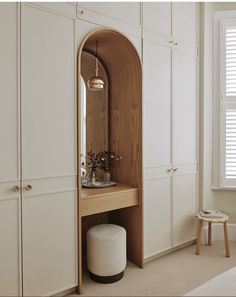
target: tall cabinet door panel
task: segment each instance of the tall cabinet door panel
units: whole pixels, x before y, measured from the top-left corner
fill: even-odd
[[[151,257],[170,248],[171,246],[170,229],[171,231],[170,220],[170,177],[168,176],[148,180],[148,179],[145,180],[144,187],[145,204],[144,211],[145,224],[144,225],[144,245],[145,249],[144,251],[145,257]]]
[[[196,234],[195,231],[195,222],[194,215],[197,210],[197,130],[197,118],[196,81],[196,57],[176,49],[173,53],[172,68],[173,70],[172,75],[173,87],[172,85],[173,95],[173,129],[173,147],[172,151],[173,155],[173,167],[175,171],[173,178],[173,242],[174,246],[184,243],[193,239]]]
[[[18,32],[17,28],[18,24],[17,14],[18,12],[16,4],[1,3],[0,18],[1,18],[0,35],[1,39],[0,54],[1,63],[0,72],[0,90],[1,98],[0,102],[1,106],[0,111],[0,129],[1,143],[0,166],[0,181],[3,181],[15,179],[19,179],[19,173],[18,136],[18,123],[19,119],[18,110],[19,106],[18,99],[18,50],[18,39],[17,41]]]
[[[145,239],[145,257],[150,257],[160,252],[170,248],[170,175],[166,172],[170,166],[170,108],[171,58],[171,53],[168,47],[160,45],[158,42],[144,38],[143,50],[144,84],[144,137],[144,190],[145,194],[144,207],[145,213],[144,217]]]
[[[144,72],[144,118],[144,168],[149,167],[168,166],[170,163],[170,80],[171,76],[170,72],[171,66],[171,56],[169,48],[167,47],[150,43],[144,39],[143,51],[144,63],[143,62]]]
[[[20,161],[19,122],[19,103],[18,80],[18,7],[16,3],[0,3],[0,21],[1,19],[0,34],[1,43],[0,50],[0,144],[0,230],[0,296],[21,296],[21,273],[20,236],[21,238],[20,229],[21,212],[20,205],[20,195],[19,188],[14,188],[20,186]]]
[[[196,57],[177,50],[173,51],[172,68],[172,79],[173,117],[173,164],[192,163],[196,163],[196,133],[197,129],[196,124],[196,118],[197,104],[196,97],[197,93],[196,86]]]
[[[32,178],[67,175],[75,172],[75,100],[74,55],[74,21],[51,13],[27,6],[24,6],[23,10],[22,55],[22,108],[23,116],[22,114],[23,160],[23,178]]]
[[[156,33],[156,34],[169,37],[171,36],[171,3],[165,2],[143,2],[143,27],[145,30],[149,30]]]
[[[38,193],[34,196],[30,194],[24,197],[23,212],[23,235],[24,240],[23,244],[24,282],[24,296],[39,296],[52,295],[76,286],[76,267],[77,261],[75,256],[76,252],[75,236],[76,232],[75,222],[76,198],[75,192],[66,190],[64,193],[60,188],[58,192],[46,194],[44,193]]]
[[[74,32],[74,20],[39,9],[24,4],[22,10],[22,145],[23,204],[23,265],[24,295],[33,296],[52,295],[77,285],[76,264],[76,179],[76,128],[75,77]]]
[[[197,176],[195,172],[191,174],[181,175],[175,175],[173,178],[173,247],[177,246],[196,238],[195,221],[195,217],[197,206]]]
[[[173,3],[172,4],[172,34],[175,41],[178,41],[179,44],[185,43],[194,46],[196,46],[197,40],[197,5],[199,5],[195,2],[175,2]]]

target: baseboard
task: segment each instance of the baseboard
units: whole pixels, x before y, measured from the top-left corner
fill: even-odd
[[[52,296],[55,297],[62,297],[72,293],[77,292],[77,287],[72,287],[74,288],[67,289],[61,292],[54,295]]]
[[[165,251],[161,252],[151,255],[146,256],[144,260],[144,264],[156,259],[160,257],[171,253],[175,251],[195,243],[195,240],[193,240],[174,248],[169,249]],[[221,224],[215,223],[217,224],[212,224],[212,241],[219,240],[224,240],[224,237],[223,224]],[[236,224],[227,224],[228,226],[228,236],[230,241],[236,241]],[[208,225],[207,225],[203,227],[203,230],[201,239],[201,243],[202,245],[206,245],[208,241]]]
[[[212,241],[219,240],[224,240],[224,237],[223,224],[221,224],[215,223],[217,224],[212,224]],[[228,224],[228,232],[229,240],[232,241],[236,241],[236,224]],[[202,245],[206,245],[207,244],[208,236],[208,225],[207,225],[203,227],[201,242]]]
[[[190,241],[189,241],[176,247],[172,248],[169,249],[155,254],[149,255],[144,258],[144,264],[145,264],[151,261],[161,257],[162,256],[166,255],[181,249],[190,245],[191,245],[196,242],[196,240],[192,240]]]

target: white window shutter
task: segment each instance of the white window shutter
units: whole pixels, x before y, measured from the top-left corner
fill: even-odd
[[[236,110],[231,109],[227,109],[226,111],[225,122],[225,169],[225,178],[228,179],[236,179]]]
[[[221,139],[223,143],[222,145],[221,160],[222,167],[221,170],[221,179],[223,182],[222,186],[229,187],[236,187],[236,21],[232,20],[224,20],[222,23],[221,54],[221,85],[222,103],[222,107],[223,112],[221,120]]]
[[[225,92],[226,97],[231,96],[236,96],[236,27],[230,27],[232,26],[228,27],[225,27],[225,79]]]

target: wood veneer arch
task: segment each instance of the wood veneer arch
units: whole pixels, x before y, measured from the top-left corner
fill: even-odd
[[[93,31],[86,35],[82,42],[78,52],[78,109],[80,108],[79,87],[79,79],[81,72],[81,57],[83,49],[95,55],[95,41],[98,40],[98,57],[104,66],[108,75],[109,92],[108,96],[109,108],[109,149],[118,154],[123,156],[123,159],[114,171],[114,173],[118,182],[138,189],[138,205],[130,207],[114,210],[109,213],[109,221],[125,227],[127,234],[127,245],[128,259],[140,267],[143,267],[143,186],[142,163],[142,67],[139,55],[136,49],[130,40],[119,31],[107,28],[102,28]],[[80,179],[80,137],[78,137],[78,183],[79,189],[78,193],[79,245],[79,291],[81,292],[82,279],[81,248],[81,225],[80,202],[81,198]],[[78,132],[80,132],[80,122],[78,118]]]

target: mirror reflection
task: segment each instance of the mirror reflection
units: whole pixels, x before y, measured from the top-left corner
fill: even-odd
[[[83,78],[81,75],[80,80],[80,101],[81,121],[81,152],[82,156],[86,157],[86,86]]]
[[[96,154],[101,152],[108,151],[108,82],[107,75],[105,69],[98,58],[96,62],[96,56],[83,50],[81,58],[81,66],[80,89],[80,99],[81,137],[81,152],[82,156],[81,160],[83,164],[86,162],[85,158],[88,157],[88,152],[92,152]],[[99,68],[99,76],[103,78],[106,86],[104,89],[98,91],[94,91],[89,88],[87,83],[94,75],[95,68],[97,65]],[[86,173],[85,170],[85,166],[82,166],[82,175]]]
[[[96,153],[108,150],[108,87],[104,89],[98,92],[89,90],[87,82],[94,74],[95,63],[96,57],[89,53],[84,51],[81,58],[81,72],[80,87],[81,109],[81,151],[84,157],[88,153],[86,152],[92,151]],[[101,76],[104,80],[107,86],[108,86],[107,79],[107,75],[105,70],[103,66],[98,59],[100,77]]]

